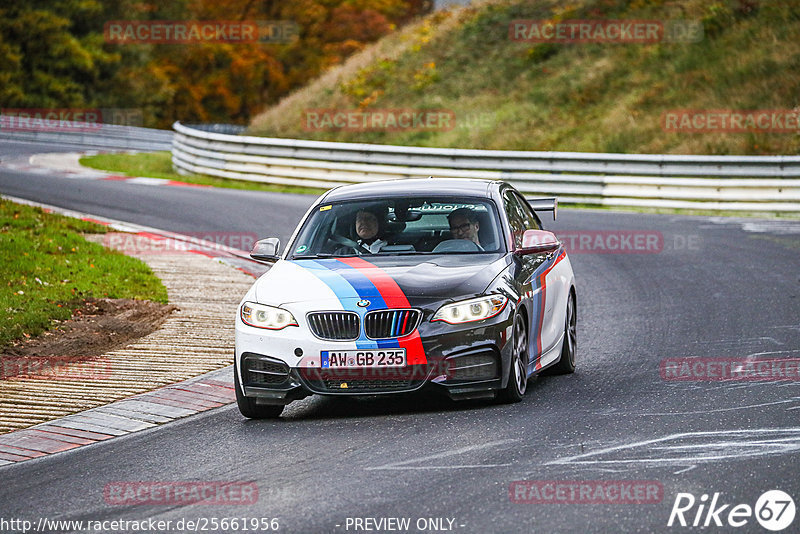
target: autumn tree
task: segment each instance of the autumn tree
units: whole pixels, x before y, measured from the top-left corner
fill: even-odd
[[[360,49],[431,7],[426,0],[174,0],[167,2],[78,0],[7,0],[0,9],[0,107],[115,107],[142,109],[146,124],[167,127],[175,120],[206,122],[247,122],[251,116]],[[287,43],[260,43],[124,44],[104,42],[103,25],[112,20],[290,21],[298,25],[298,39]]]

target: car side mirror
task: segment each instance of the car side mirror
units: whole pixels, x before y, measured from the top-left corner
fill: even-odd
[[[561,242],[557,238],[554,233],[542,230],[526,230],[523,235],[522,244],[523,245],[513,253],[517,255],[524,255],[540,253],[547,253],[555,251],[561,246]]]
[[[250,257],[258,261],[273,263],[279,260],[278,252],[280,245],[280,240],[275,237],[271,237],[260,240],[255,243],[251,252],[250,253]]]

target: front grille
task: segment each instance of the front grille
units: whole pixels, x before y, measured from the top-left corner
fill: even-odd
[[[358,314],[351,312],[317,312],[309,313],[307,317],[311,331],[317,337],[321,339],[342,341],[358,339],[360,330],[360,322]]]
[[[245,357],[243,360],[243,369],[244,383],[249,385],[270,384],[279,384],[285,381],[289,373],[289,368],[285,363],[265,359],[257,357]]]
[[[423,366],[422,368],[410,370],[406,367],[395,374],[385,372],[390,370],[356,369],[330,370],[322,369],[302,369],[300,375],[306,382],[310,389],[322,393],[338,393],[345,394],[411,391],[420,387],[427,376],[427,368]]]
[[[498,371],[498,360],[492,352],[485,352],[453,358],[447,360],[448,368],[448,379],[457,380],[483,380],[497,378],[499,374]]]
[[[392,310],[385,310],[368,312],[365,317],[365,333],[368,338],[375,339],[381,339],[394,338],[406,336],[414,331],[419,321],[421,314],[418,310],[410,309],[394,309]]]

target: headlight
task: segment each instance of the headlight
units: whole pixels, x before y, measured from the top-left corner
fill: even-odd
[[[442,306],[435,314],[431,321],[442,321],[451,324],[458,324],[486,319],[494,316],[500,313],[504,308],[509,298],[501,295],[491,295],[482,297],[462,301]]]
[[[290,311],[281,308],[259,304],[251,302],[246,302],[242,305],[240,314],[243,322],[251,326],[275,330],[279,330],[289,326],[299,326]]]

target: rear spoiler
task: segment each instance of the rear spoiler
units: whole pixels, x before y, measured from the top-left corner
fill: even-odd
[[[557,210],[557,206],[558,202],[556,197],[549,197],[547,198],[530,198],[526,199],[530,205],[533,210],[537,212],[542,211],[552,211],[553,215],[553,219],[556,220]]]

